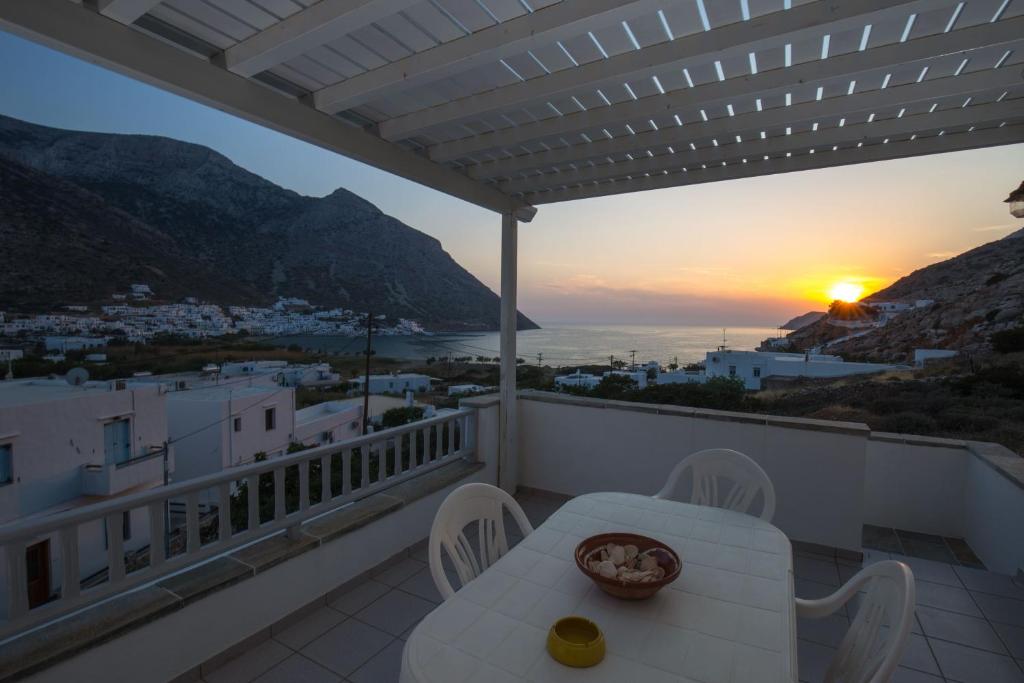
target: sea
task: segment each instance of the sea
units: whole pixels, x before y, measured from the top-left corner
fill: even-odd
[[[639,363],[654,360],[666,365],[676,360],[680,365],[704,360],[706,352],[722,346],[738,350],[754,350],[764,339],[779,335],[776,328],[661,325],[626,325],[549,323],[538,329],[517,332],[517,356],[532,364],[540,360],[544,365],[563,366],[591,364],[607,364],[610,356],[629,362],[634,359]],[[472,333],[437,333],[429,335],[394,336],[378,336],[371,339],[376,356],[412,360],[447,357],[450,352],[455,357],[465,356],[494,358],[499,355],[499,332],[476,332]],[[274,346],[298,345],[307,350],[344,355],[359,354],[365,349],[365,337],[311,336],[274,337]]]

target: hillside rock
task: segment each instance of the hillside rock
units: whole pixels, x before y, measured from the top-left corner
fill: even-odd
[[[816,322],[828,314],[826,312],[811,311],[802,315],[797,316],[780,326],[782,330],[798,330],[806,326]]]
[[[497,296],[444,252],[440,242],[381,212],[377,207],[343,188],[323,198],[307,197],[280,187],[240,167],[207,147],[155,136],[105,134],[59,130],[0,116],[0,158],[37,172],[32,178],[33,210],[46,213],[46,197],[72,185],[76,196],[91,196],[88,213],[74,214],[82,205],[64,206],[68,214],[52,226],[79,225],[81,230],[68,233],[61,250],[88,252],[104,221],[135,226],[109,247],[112,259],[130,260],[150,247],[139,235],[157,235],[167,245],[153,265],[163,272],[187,269],[193,277],[168,286],[167,279],[142,274],[110,279],[110,271],[83,262],[72,280],[87,285],[76,301],[91,303],[101,301],[131,281],[149,282],[161,299],[192,295],[223,304],[271,304],[278,296],[301,297],[321,306],[339,306],[416,319],[429,329],[453,331],[498,328],[500,304]],[[59,266],[46,272],[24,269],[17,284],[0,277],[0,299],[8,306],[36,308],[66,303],[67,287],[59,282],[64,273]],[[23,243],[31,241],[37,222],[13,217],[5,207],[0,212],[5,229]],[[534,322],[519,314],[519,329],[536,328]]]
[[[1001,239],[981,246],[942,262],[917,270],[884,289],[865,297],[864,302],[915,302],[921,300],[934,300],[933,304],[907,311],[895,317],[884,326],[867,330],[853,330],[832,325],[827,318],[795,332],[789,337],[797,348],[805,349],[831,342],[826,351],[847,356],[890,361],[908,361],[914,348],[943,348],[980,353],[990,352],[989,338],[992,333],[1024,324],[1024,228]]]

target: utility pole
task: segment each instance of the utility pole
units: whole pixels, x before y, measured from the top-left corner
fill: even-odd
[[[543,357],[543,353],[542,352],[538,352],[537,357],[538,367],[542,366]]]
[[[631,354],[631,371],[636,371],[636,367],[635,358],[637,351],[632,349],[629,353]]]
[[[610,369],[613,370],[615,369],[614,362],[614,355],[610,355],[609,357]]]
[[[372,353],[371,346],[373,317],[371,311],[367,311],[367,334],[364,385],[362,433],[365,436],[368,432],[369,416],[368,412],[369,408],[369,391],[370,369],[370,358]]]

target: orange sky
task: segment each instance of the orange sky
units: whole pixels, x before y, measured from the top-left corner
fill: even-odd
[[[865,295],[882,288],[910,271],[1004,236],[1024,223],[1011,217],[1003,200],[1024,176],[1024,145],[716,183],[540,207],[536,220],[520,226],[520,308],[541,321],[707,324],[779,324],[792,315],[827,306],[829,289],[839,280],[863,285]],[[498,283],[498,220],[482,211],[478,222],[467,226],[449,225],[432,230],[454,257],[496,290]]]

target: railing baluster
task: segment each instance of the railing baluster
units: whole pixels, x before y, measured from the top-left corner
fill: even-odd
[[[187,553],[192,553],[198,551],[201,545],[199,518],[199,492],[190,492],[186,497],[186,549]]]
[[[351,463],[353,452],[351,448],[344,450],[342,457],[342,479],[343,483],[342,488],[342,495],[346,495],[352,492],[351,471]]]
[[[260,527],[259,505],[259,483],[260,475],[249,475],[246,480],[248,503],[248,524],[247,529],[252,532]]]
[[[166,540],[165,511],[166,500],[149,503],[148,507],[150,536],[150,568],[159,567],[165,560],[165,544]]]
[[[320,458],[321,464],[321,505],[325,505],[330,501],[333,496],[332,487],[332,455],[325,455]]]
[[[19,540],[8,542],[4,547],[7,559],[8,616],[12,620],[22,616],[28,612],[28,593],[26,563],[26,542]]]
[[[310,461],[306,460],[298,464],[299,482],[299,511],[306,511],[309,507],[309,477]]]
[[[274,517],[275,521],[279,521],[285,518],[286,512],[285,475],[285,469],[283,466],[275,469],[273,474],[274,486]]]
[[[449,420],[444,423],[444,428],[447,434],[446,443],[446,447],[443,455],[450,456],[453,450],[454,438],[455,420]]]
[[[230,484],[225,482],[218,485],[218,542],[225,543],[232,537]]]
[[[423,443],[422,460],[420,464],[425,464],[429,462],[430,447],[429,432],[429,427],[425,427],[420,430],[422,435]]]
[[[61,549],[62,578],[61,589],[61,599],[67,599],[77,597],[80,592],[78,527],[76,523],[70,526],[62,528],[59,533]]]
[[[360,488],[366,488],[369,484],[369,466],[373,451],[373,444],[368,444],[361,448],[361,454],[360,463],[361,469]]]
[[[106,516],[108,549],[108,575],[110,583],[117,583],[125,577],[125,569],[123,545],[123,512],[117,512]]]

